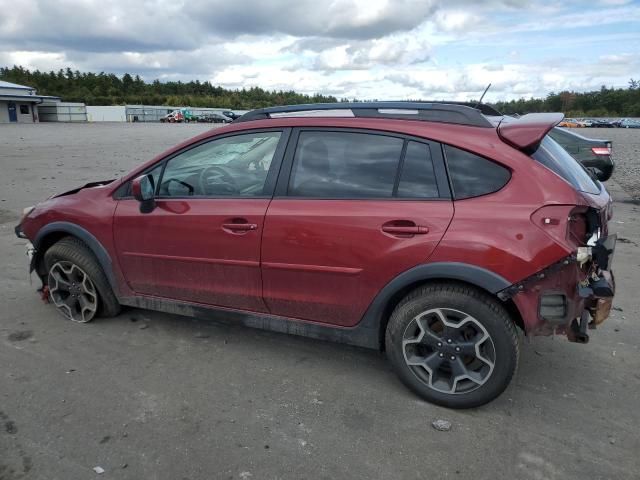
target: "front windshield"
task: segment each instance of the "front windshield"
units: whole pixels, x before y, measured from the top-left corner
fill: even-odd
[[[577,190],[592,194],[599,194],[600,190],[599,186],[591,177],[582,165],[576,160],[563,148],[554,139],[547,135],[543,139],[538,148],[532,155],[534,159],[553,171],[573,186]]]

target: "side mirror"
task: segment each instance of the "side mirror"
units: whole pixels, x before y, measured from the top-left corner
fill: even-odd
[[[155,192],[155,186],[153,178],[149,175],[143,175],[132,180],[132,193],[134,198],[140,202],[140,209],[141,213],[150,213],[155,207],[155,202],[154,198]]]

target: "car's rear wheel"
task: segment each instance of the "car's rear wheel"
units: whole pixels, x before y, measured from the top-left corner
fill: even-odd
[[[424,286],[410,293],[395,309],[388,323],[385,342],[387,354],[397,374],[407,386],[427,401],[452,408],[469,408],[479,406],[493,400],[503,392],[508,385],[516,369],[518,360],[518,340],[514,324],[508,313],[496,299],[470,286],[451,283]]]
[[[113,292],[105,275],[92,252],[84,243],[73,237],[65,237],[47,250],[44,255],[44,260],[47,272],[47,283],[50,300],[58,310],[67,318],[75,322],[84,323],[91,321],[97,316],[103,316],[110,317],[118,314],[120,306]]]

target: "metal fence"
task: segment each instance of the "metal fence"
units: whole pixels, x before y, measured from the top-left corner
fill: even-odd
[[[40,122],[87,122],[87,114],[85,105],[82,103],[56,102],[46,103],[38,105],[38,116]]]

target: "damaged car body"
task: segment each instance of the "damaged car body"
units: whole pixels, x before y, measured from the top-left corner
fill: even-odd
[[[287,106],[251,111],[228,125],[177,145],[118,180],[89,184],[26,209],[15,234],[29,240],[30,267],[42,281],[42,294],[67,318],[84,324],[98,316],[115,316],[124,305],[192,316],[209,317],[270,330],[384,350],[402,382],[423,399],[453,408],[467,408],[485,404],[504,392],[515,371],[520,348],[516,328],[529,336],[559,334],[574,342],[587,343],[589,330],[606,320],[616,288],[611,268],[616,237],[607,231],[613,205],[605,188],[547,134],[563,119],[562,114],[530,114],[518,118],[497,116],[481,108],[445,103],[378,102]]]

